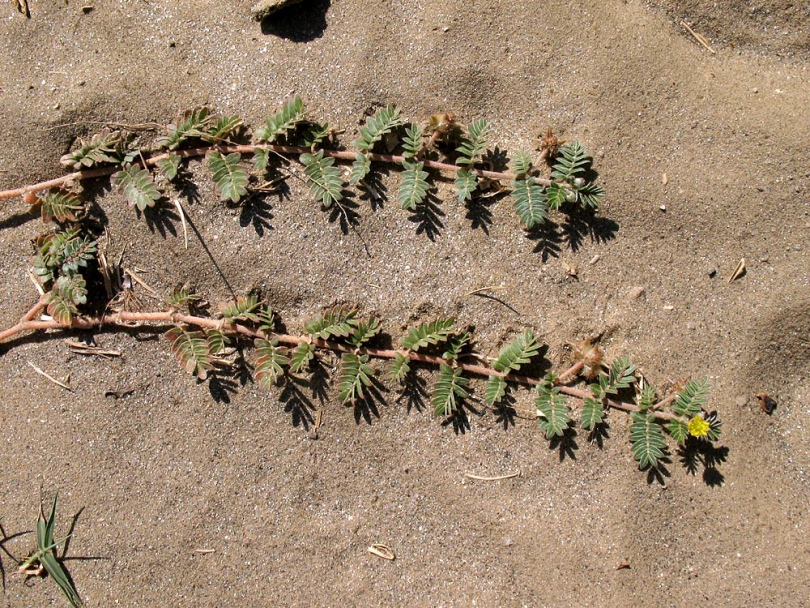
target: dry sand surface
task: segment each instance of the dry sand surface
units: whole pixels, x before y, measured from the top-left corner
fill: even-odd
[[[59,157],[103,123],[170,123],[181,110],[205,104],[220,114],[237,114],[255,129],[291,95],[303,96],[309,117],[346,131],[341,140],[350,145],[365,114],[391,102],[417,123],[449,110],[464,124],[481,116],[493,121],[493,144],[509,151],[533,147],[546,127],[587,145],[608,195],[594,222],[548,245],[525,237],[508,197],[492,200],[489,223],[472,220],[447,181],[437,181],[438,222],[426,231],[397,205],[398,173],[382,175],[389,199],[380,205],[356,195],[359,225],[346,233],[294,178],[286,195],[247,210],[220,204],[204,166],[194,160],[188,167],[198,195],[182,200],[198,232],[185,250],[179,221],[149,225],[104,184],[90,190],[104,217],[112,251],[162,293],[188,280],[213,304],[229,297],[225,280],[240,294],[259,288],[293,332],[331,303],[348,303],[379,316],[394,339],[409,324],[446,314],[476,328],[479,352],[492,354],[527,327],[543,338],[547,364],[563,369],[566,343],[601,333],[609,358],[628,353],[653,383],[707,376],[713,388],[710,406],[723,419],[723,463],[689,472],[673,451],[660,479],[637,470],[628,441],[628,416],[611,413],[609,435],[599,447],[581,431],[564,445],[550,444],[532,421],[518,419],[506,428],[491,412],[469,413],[469,427],[459,429],[404,401],[393,384],[374,408],[342,408],[334,381],[305,397],[324,412],[319,440],[295,401],[234,377],[198,383],[178,367],[159,332],[101,331],[96,343],[125,355],[112,360],[70,354],[62,332],[18,339],[0,347],[1,515],[6,534],[32,530],[40,493],[60,490],[57,537],[75,523],[66,564],[87,606],[810,606],[810,331],[810,82],[810,9],[806,2],[782,0],[720,1],[333,0],[306,2],[262,24],[250,20],[251,1],[29,0],[31,19],[0,3],[0,188],[17,187],[60,175]],[[0,327],[10,327],[37,299],[27,273],[36,236],[48,230],[17,198],[0,206]],[[67,605],[53,581],[10,576],[16,566],[3,551],[4,606]],[[33,548],[32,534],[3,542],[2,549],[20,557]],[[34,372],[29,362],[73,384],[71,394]],[[771,394],[779,405],[771,417],[760,411],[754,394]],[[372,543],[384,543],[397,553],[389,562],[366,552]],[[507,286],[493,299],[465,295],[489,284]],[[501,475],[517,471],[521,477],[491,482],[470,480],[462,474]],[[707,38],[712,54],[681,25],[681,18]],[[726,279],[743,257],[747,274],[730,284]],[[104,392],[126,386],[136,390],[118,400]],[[531,406],[529,392],[517,392],[517,406]],[[436,374],[422,370],[428,387]]]

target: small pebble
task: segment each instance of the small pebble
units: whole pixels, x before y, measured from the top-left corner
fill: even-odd
[[[659,209],[664,212],[666,212],[667,208],[665,204],[664,206],[663,204],[659,206]]]
[[[665,305],[664,307],[663,305],[663,310],[669,311],[674,310],[674,306],[672,305]]]
[[[741,395],[735,398],[735,404],[739,407],[743,407],[747,404],[748,400],[747,396]]]
[[[717,269],[713,267],[712,266],[707,272],[709,278],[713,278],[715,277],[717,273]]]
[[[636,300],[643,296],[645,293],[645,288],[642,286],[636,286],[631,289],[629,295],[631,299]]]

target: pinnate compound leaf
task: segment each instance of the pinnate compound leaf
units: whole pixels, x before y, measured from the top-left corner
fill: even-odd
[[[309,342],[301,341],[291,353],[290,366],[290,370],[294,373],[298,373],[308,366],[310,362],[314,357],[315,350],[315,346]]]
[[[463,138],[461,145],[456,150],[459,156],[455,163],[461,165],[473,165],[476,161],[486,150],[488,143],[487,139],[491,130],[491,126],[484,118],[478,118],[469,125],[467,137]]]
[[[598,208],[599,204],[604,200],[605,193],[602,187],[592,182],[588,182],[576,190],[577,197],[580,202],[587,207],[590,207],[594,209]]]
[[[383,136],[389,133],[395,128],[403,124],[404,122],[400,115],[400,111],[392,106],[388,106],[377,111],[374,116],[368,117],[365,125],[359,128],[361,137],[354,142],[357,149],[364,151],[370,151],[373,147],[375,143],[381,140]]]
[[[342,191],[343,185],[339,169],[334,166],[334,158],[330,157],[324,158],[324,151],[320,150],[314,154],[306,153],[301,155],[300,162],[304,165],[308,183],[312,191],[326,209],[331,208],[334,203],[343,199]]]
[[[340,392],[339,397],[340,401],[344,404],[358,400],[363,398],[363,387],[371,385],[370,376],[374,373],[372,368],[367,364],[368,356],[361,356],[351,353],[344,353],[341,358],[341,373],[339,381]]]
[[[459,334],[454,333],[449,335],[442,357],[449,360],[457,360],[464,348],[469,344],[471,337],[468,332],[464,331]]]
[[[584,399],[581,420],[581,427],[586,430],[592,430],[598,425],[602,423],[604,418],[603,406],[601,401],[587,397]]]
[[[117,131],[111,132],[106,130],[92,136],[90,142],[80,140],[78,148],[60,158],[60,163],[75,170],[79,170],[105,163],[118,163],[118,145],[122,140],[121,133]]]
[[[79,213],[84,210],[84,206],[82,202],[75,193],[58,190],[49,190],[38,202],[32,209],[39,205],[41,218],[46,223],[55,220],[60,223],[65,222],[73,222],[77,221]]]
[[[171,307],[175,309],[179,309],[185,306],[187,307],[190,303],[201,300],[201,297],[186,285],[174,287],[168,299],[168,302]]]
[[[476,176],[471,172],[467,170],[459,170],[454,181],[457,196],[460,203],[462,203],[467,200],[471,200],[472,194],[476,189],[478,184]]]
[[[605,393],[615,395],[619,390],[627,388],[635,384],[636,380],[635,376],[636,366],[632,364],[629,357],[619,357],[612,363],[608,373],[608,383],[604,390]]]
[[[413,211],[422,203],[427,195],[430,186],[426,180],[428,176],[427,172],[423,170],[424,166],[424,162],[412,163],[406,160],[402,163],[405,170],[402,172],[402,181],[398,197],[401,207],[404,209]]]
[[[352,167],[352,169],[349,180],[351,184],[357,184],[367,176],[371,168],[371,162],[369,157],[365,154],[361,152],[357,152]]]
[[[224,156],[216,150],[206,153],[206,158],[212,171],[216,187],[222,200],[230,199],[233,203],[237,203],[247,192],[248,176],[246,169],[241,163],[241,156],[237,151]]]
[[[228,117],[222,117],[217,120],[209,130],[202,135],[202,139],[210,143],[218,144],[227,141],[229,137],[237,132],[244,124],[241,118],[237,116],[232,116]]]
[[[216,355],[223,352],[230,343],[230,338],[224,332],[217,329],[208,329],[205,331],[208,341],[210,355]]]
[[[671,437],[679,444],[683,444],[689,435],[688,427],[687,423],[682,420],[676,420],[678,419],[669,421],[667,426],[667,430]]]
[[[87,267],[88,261],[92,260],[97,250],[97,243],[88,236],[82,237],[77,237],[66,240],[58,258],[61,262],[61,270],[63,274],[68,274],[76,272],[81,267]]]
[[[555,180],[562,180],[567,181],[571,180],[576,176],[584,172],[590,163],[590,158],[586,155],[585,148],[576,140],[560,148],[551,176]]]
[[[485,403],[490,406],[492,406],[500,402],[505,395],[507,386],[506,382],[501,376],[489,376],[489,377],[485,387]]]
[[[547,188],[545,193],[548,201],[548,206],[553,210],[559,210],[562,205],[568,200],[568,192],[564,186],[556,182],[552,182]]]
[[[402,353],[397,353],[395,357],[390,364],[388,372],[388,378],[394,382],[402,382],[406,376],[410,371],[410,359]]]
[[[528,176],[524,178],[513,180],[512,185],[513,189],[512,194],[515,208],[522,223],[528,230],[540,225],[544,222],[547,216],[548,206],[548,200],[542,188],[535,181],[532,177]]]
[[[709,389],[708,380],[705,378],[699,381],[690,380],[682,390],[678,394],[673,407],[673,411],[678,414],[691,418],[699,413],[708,400]]]
[[[301,96],[296,96],[293,100],[286,102],[278,113],[273,116],[267,118],[266,126],[260,129],[256,132],[256,136],[259,141],[274,142],[278,136],[286,135],[288,131],[295,128],[297,124],[303,120],[304,116],[304,104]]]
[[[657,397],[657,392],[654,386],[650,385],[646,385],[639,395],[637,400],[639,408],[643,411],[650,410],[655,405]]]
[[[129,165],[112,176],[113,184],[122,192],[125,199],[130,206],[137,206],[140,211],[144,211],[148,207],[153,207],[161,195],[154,183],[150,172],[135,165]]]
[[[321,125],[313,122],[302,136],[302,146],[313,149],[319,145],[324,139],[328,137],[331,131],[328,124]]]
[[[59,323],[65,325],[69,325],[78,312],[77,308],[70,293],[66,293],[55,284],[53,288],[46,296],[47,312],[51,317]],[[62,279],[62,276],[57,282]]]
[[[524,149],[519,149],[514,155],[512,161],[512,170],[518,177],[527,175],[532,167],[532,159],[530,153]]]
[[[331,336],[336,337],[349,337],[357,327],[360,321],[355,318],[357,311],[339,307],[326,311],[323,315],[309,321],[305,325],[305,329],[314,339],[327,339]]]
[[[531,330],[527,330],[516,338],[508,345],[501,350],[498,357],[492,365],[495,370],[501,372],[518,371],[522,365],[528,363],[533,356],[537,355],[540,347],[535,338]]]
[[[549,439],[555,436],[562,436],[569,425],[569,417],[564,394],[560,394],[560,388],[553,385],[553,376],[547,375],[543,383],[538,385],[538,395],[535,402],[538,410],[538,423]]]
[[[402,346],[409,350],[417,350],[430,344],[437,344],[446,340],[452,332],[452,326],[455,320],[452,316],[449,318],[441,318],[434,321],[421,324],[419,326],[410,329],[408,335],[404,337],[401,341]]]
[[[156,161],[156,165],[158,169],[168,181],[173,181],[177,176],[182,159],[179,155],[171,151],[167,156]]]
[[[190,330],[187,326],[178,325],[166,332],[165,336],[171,343],[172,350],[175,356],[186,371],[201,380],[205,380],[208,372],[212,367],[212,357],[207,336],[203,331]]]
[[[422,144],[421,140],[423,133],[423,129],[419,126],[411,123],[406,129],[406,134],[403,140],[403,145],[404,151],[403,156],[407,159],[413,159],[419,156],[422,149]]]
[[[457,407],[457,399],[462,399],[467,398],[468,394],[464,387],[468,384],[468,380],[461,375],[462,371],[461,368],[454,368],[441,363],[438,378],[431,401],[436,415],[444,416],[449,415],[456,411]]]
[[[651,412],[631,412],[631,439],[633,455],[642,469],[648,466],[655,468],[658,464],[658,460],[664,456],[665,441],[662,428]]]
[[[290,363],[290,359],[284,355],[281,349],[277,347],[277,342],[260,339],[256,339],[255,344],[258,356],[254,372],[254,377],[259,383],[262,388],[268,388],[277,382],[283,376],[284,372],[283,367]]]
[[[184,112],[182,116],[177,122],[168,126],[168,135],[157,140],[157,144],[161,147],[173,150],[178,149],[183,143],[192,138],[202,138],[208,131],[213,121],[208,109],[203,107]]]
[[[61,276],[55,282],[52,292],[57,292],[66,299],[77,305],[86,304],[87,300],[87,288],[86,283],[81,274],[75,273]]]
[[[222,313],[224,318],[232,322],[241,321],[251,321],[256,323],[260,322],[259,309],[262,304],[255,295],[248,295],[247,297],[237,296],[236,301],[228,304],[224,307]]]
[[[348,340],[356,347],[360,347],[373,338],[380,331],[381,327],[378,319],[374,318],[367,320],[358,320]]]

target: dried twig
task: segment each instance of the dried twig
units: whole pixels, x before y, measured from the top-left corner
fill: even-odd
[[[62,382],[45,372],[41,369],[29,361],[28,364],[38,373],[53,383],[73,393],[73,389],[69,385]]]
[[[471,473],[465,472],[464,477],[471,479],[485,481],[495,481],[508,479],[517,477],[521,476],[521,472],[517,470],[517,472],[499,476],[479,476]]]

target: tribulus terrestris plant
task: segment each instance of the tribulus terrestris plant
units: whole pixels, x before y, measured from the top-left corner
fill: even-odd
[[[435,114],[425,128],[406,121],[395,107],[381,108],[360,127],[354,151],[342,150],[330,128],[305,119],[303,101],[296,97],[266,121],[247,144],[244,123],[237,116],[217,118],[204,108],[186,112],[156,143],[158,149],[134,148],[127,133],[103,131],[61,159],[74,172],[50,181],[0,193],[0,199],[21,196],[45,222],[53,222],[58,228],[38,239],[32,267],[41,297],[13,328],[0,332],[0,342],[27,331],[60,328],[92,329],[110,325],[151,323],[171,326],[165,335],[182,367],[201,381],[234,366],[249,367],[243,357],[254,349],[253,378],[261,387],[287,386],[307,379],[327,352],[339,354],[338,400],[355,408],[374,400],[385,388],[376,377],[379,360],[388,360],[386,379],[407,391],[414,390],[417,367],[435,368],[437,375],[428,399],[437,415],[459,421],[476,402],[507,420],[516,415],[536,419],[549,441],[560,441],[572,433],[576,422],[596,441],[606,436],[608,410],[629,412],[632,453],[642,469],[658,470],[667,461],[666,434],[676,442],[687,465],[694,470],[695,454],[714,453],[707,447],[720,436],[720,423],[715,412],[707,413],[708,382],[691,380],[662,393],[648,383],[627,357],[606,361],[599,344],[585,341],[572,346],[572,365],[560,374],[522,375],[542,349],[531,329],[515,337],[488,366],[479,363],[471,331],[454,329],[454,318],[437,318],[408,329],[396,348],[385,348],[380,319],[361,319],[357,310],[338,306],[305,323],[303,335],[279,333],[277,317],[256,295],[239,296],[216,315],[204,314],[197,295],[186,287],[176,289],[153,311],[132,305],[134,293],[144,285],[133,272],[108,261],[89,227],[79,184],[83,180],[109,176],[125,200],[142,213],[164,197],[156,182],[156,172],[168,184],[177,179],[184,159],[204,156],[220,198],[235,205],[292,173],[287,161],[295,156],[303,168],[303,177],[324,209],[338,211],[348,225],[356,220],[344,204],[346,184],[335,161],[351,163],[348,182],[375,195],[374,165],[384,163],[402,168],[398,199],[403,209],[417,212],[428,204],[434,176],[450,172],[460,204],[477,197],[510,193],[521,224],[528,230],[541,225],[553,211],[567,213],[578,206],[595,210],[604,195],[582,145],[576,141],[566,145],[549,132],[542,138],[536,163],[525,149],[515,153],[506,172],[507,154],[489,149],[490,123],[480,118],[463,130],[451,114]],[[514,406],[513,390],[520,386],[536,386],[535,408],[519,412]],[[88,304],[88,270],[100,273],[108,299]],[[475,377],[485,378],[480,398],[470,382]],[[540,177],[540,166],[549,165],[549,177]],[[715,462],[706,456],[703,463],[710,469]]]

